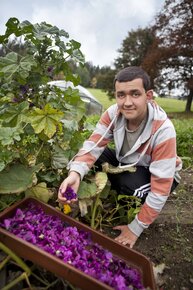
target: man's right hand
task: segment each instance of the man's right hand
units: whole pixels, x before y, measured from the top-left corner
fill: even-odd
[[[76,171],[71,171],[68,176],[61,184],[59,188],[58,195],[58,202],[62,203],[63,204],[68,203],[75,202],[78,200],[76,199],[68,200],[63,196],[67,188],[67,187],[71,187],[77,194],[79,188],[80,182],[80,177],[79,173],[75,172]]]

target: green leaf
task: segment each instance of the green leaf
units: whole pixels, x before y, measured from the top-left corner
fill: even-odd
[[[100,194],[98,193],[102,192],[106,185],[108,180],[107,174],[104,172],[97,172],[95,176],[96,186],[97,186],[97,190],[96,194]]]
[[[32,126],[35,132],[35,133],[40,134],[38,133],[44,132],[44,134],[50,138],[56,133],[57,125],[59,126],[60,124],[59,120],[62,118],[63,114],[64,113],[53,108],[48,104],[42,110],[37,108],[29,115],[28,119]]]
[[[79,188],[78,195],[78,196],[80,199],[89,198],[93,197],[97,195],[97,187],[95,183],[93,183],[89,184],[83,181],[82,181]]]
[[[27,197],[30,196],[35,197],[46,203],[48,203],[49,199],[53,196],[53,192],[47,188],[47,184],[44,182],[42,182],[31,188],[26,190],[25,192],[25,196]]]
[[[10,80],[15,73],[17,73],[24,79],[28,76],[32,66],[36,66],[37,64],[33,56],[29,55],[20,58],[18,54],[14,52],[10,52],[4,57],[0,57],[0,72],[4,73],[7,78],[7,80]]]
[[[78,123],[74,120],[70,120],[62,119],[61,122],[63,123],[64,127],[65,128],[66,128],[71,131],[77,131],[78,129]]]
[[[8,53],[5,57],[0,57],[0,72],[4,72],[2,73],[9,75],[9,78],[16,72],[19,66],[18,65],[18,57],[17,53],[13,52]]]
[[[17,165],[15,164],[7,170],[2,171],[0,174],[0,192],[1,194],[5,194],[20,193],[31,187],[33,185],[34,177],[35,172],[39,171],[42,165],[40,164],[36,166],[30,168],[26,167],[23,165],[19,164]]]
[[[22,57],[19,63],[20,75],[24,74],[22,73],[27,73],[28,76],[28,72],[30,72],[32,67],[34,66],[35,68],[37,65],[37,64],[34,58],[34,56],[28,55],[23,57]]]
[[[22,129],[17,127],[13,128],[7,127],[0,127],[0,141],[3,146],[7,145],[14,144],[15,139],[16,141],[20,141],[21,139],[20,135],[23,131]]]
[[[69,36],[69,35],[66,31],[62,30],[59,30],[58,27],[54,26],[51,25],[45,22],[41,22],[39,25],[38,23],[34,25],[34,30],[33,32],[36,39],[40,40],[44,40],[46,37],[50,37],[50,35],[64,36],[64,37],[68,38]]]
[[[5,167],[6,165],[4,161],[0,161],[0,171],[2,171]]]
[[[13,17],[14,18],[10,18],[7,22],[6,24],[7,28],[6,32],[6,36],[10,36],[12,34],[16,34],[18,37],[18,32],[17,34],[18,30],[19,20],[17,18]]]
[[[9,126],[14,127],[15,127],[21,123],[21,122],[26,121],[26,114],[28,111],[29,107],[29,103],[27,102],[23,102],[21,103],[20,103],[7,109],[7,112],[0,117],[4,122],[5,124],[9,124]]]
[[[69,161],[69,152],[67,152],[58,146],[55,146],[54,148],[54,152],[52,153],[52,157],[51,161],[52,163],[52,167],[55,169],[62,169],[66,167]]]
[[[71,45],[72,44],[73,49],[79,49],[81,46],[82,45],[78,42],[72,39],[73,40],[70,40]]]

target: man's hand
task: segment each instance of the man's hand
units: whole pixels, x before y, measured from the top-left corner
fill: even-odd
[[[124,245],[129,244],[132,249],[134,245],[137,240],[138,237],[131,231],[130,230],[127,225],[121,225],[123,226],[119,225],[121,226],[117,226],[112,229],[119,230],[121,231],[121,233],[117,238],[116,236],[115,240]]]
[[[71,172],[70,172],[68,177],[61,183],[58,193],[58,202],[63,203],[61,204],[69,203],[73,202],[72,203],[77,201],[77,199],[75,200],[68,200],[63,196],[67,188],[67,187],[71,187],[74,191],[75,192],[77,193],[80,183],[80,176],[77,172],[73,171]]]

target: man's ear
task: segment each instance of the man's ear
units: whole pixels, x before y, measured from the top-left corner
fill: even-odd
[[[153,99],[153,90],[149,90],[146,92],[147,100],[148,101],[149,101]]]

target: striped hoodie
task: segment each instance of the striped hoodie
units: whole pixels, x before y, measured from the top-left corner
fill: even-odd
[[[148,119],[143,131],[134,145],[124,156],[120,156],[120,154],[123,143],[125,132],[125,126],[127,121],[123,115],[119,113],[117,105],[113,105],[106,110],[101,117],[93,133],[88,140],[85,141],[82,148],[69,164],[68,167],[71,171],[75,171],[79,173],[82,179],[102,153],[108,143],[112,140],[114,140],[117,160],[121,163],[139,166],[149,167],[149,170],[151,174],[151,189],[146,198],[145,202],[142,206],[139,213],[135,217],[135,218],[128,226],[132,232],[138,236],[156,219],[166,202],[169,195],[174,177],[178,183],[180,178],[178,173],[182,167],[181,159],[176,155],[176,133],[173,124],[168,118],[165,112],[154,101],[148,102]]]

